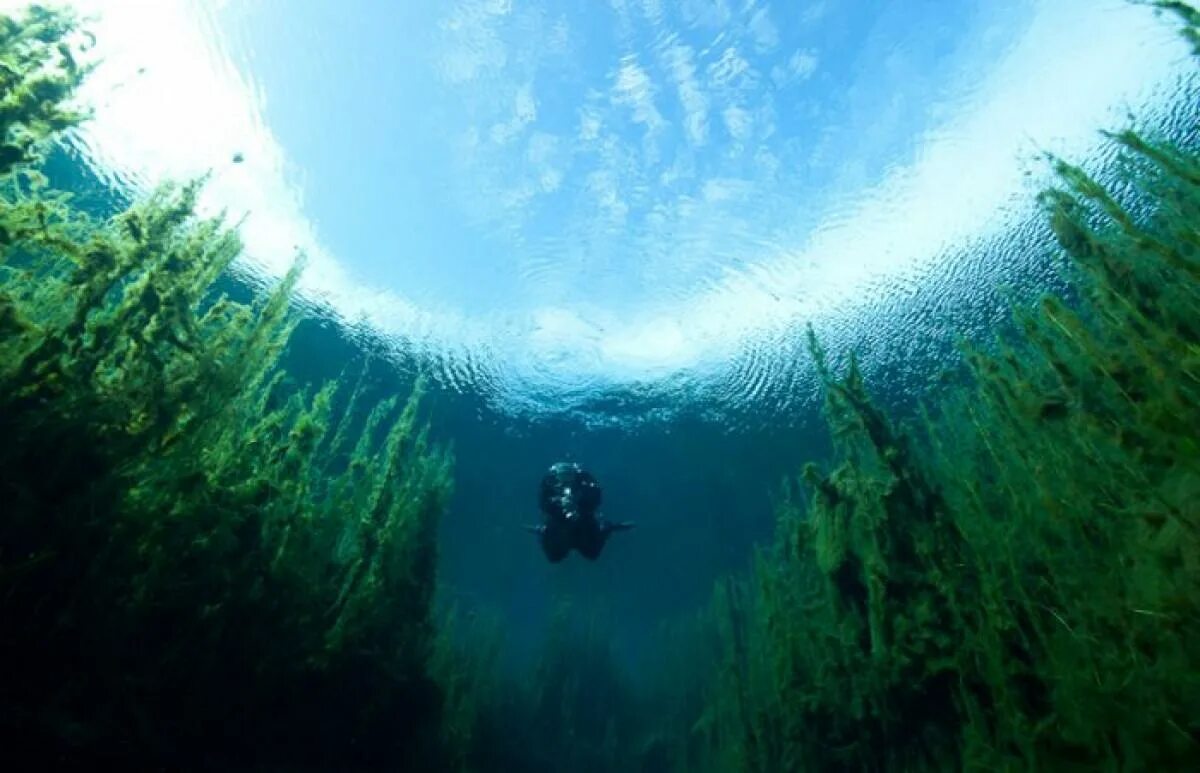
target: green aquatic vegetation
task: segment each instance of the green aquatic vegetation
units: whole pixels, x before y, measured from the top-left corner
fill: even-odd
[[[664,758],[656,738],[648,740],[641,729],[646,723],[634,685],[611,649],[612,630],[599,617],[565,603],[558,605],[547,625],[544,642],[527,663],[502,662],[503,632],[494,619],[454,610],[441,626],[434,669],[446,697],[444,727],[455,751],[458,770],[581,771],[591,773],[614,771],[661,771]]]
[[[439,619],[431,663],[431,670],[443,695],[442,731],[446,746],[451,753],[449,769],[467,771],[488,769],[481,759],[486,755],[489,744],[488,725],[499,717],[514,714],[519,697],[500,677],[500,656],[504,643],[503,629],[499,618],[462,610],[455,606],[444,611]]]
[[[757,562],[750,582],[732,582],[719,589],[714,609],[722,634],[725,663],[721,670],[717,710],[722,736],[717,742],[718,769],[758,770],[898,768],[950,762],[936,751],[956,728],[954,667],[958,644],[952,633],[961,599],[971,588],[948,582],[964,551],[947,506],[907,440],[867,399],[861,376],[853,361],[846,379],[834,378],[815,339],[809,340],[827,393],[826,408],[841,464],[827,473],[809,464],[801,480],[813,493],[807,509],[800,502],[801,481],[790,481],[780,500],[776,548]]]
[[[77,64],[78,42],[71,40],[75,27],[74,19],[67,13],[34,5],[25,10],[22,18],[0,17],[0,175],[6,175],[16,167],[38,159],[38,146],[53,135],[78,123],[84,115],[68,105],[69,100],[86,75],[88,68]]]
[[[1200,278],[1200,173],[1195,153],[1127,131],[1109,137],[1124,153],[1114,169],[1127,184],[1121,197],[1077,166],[1051,158],[1059,184],[1039,199],[1079,295],[1071,305],[1051,296],[1017,313],[1017,339],[963,352],[972,385],[940,402],[917,429],[900,430],[872,404],[853,358],[845,375],[834,375],[817,340],[809,335],[837,453],[831,471],[810,464],[780,497],[775,548],[759,557],[750,580],[724,584],[713,604],[723,643],[707,720],[714,728],[714,770],[989,769],[1188,769],[1200,764]]]
[[[962,427],[964,415],[979,430],[939,441],[936,461],[964,515],[961,520],[980,547],[978,560],[996,596],[987,629],[1021,630],[1032,657],[1024,680],[1041,694],[1042,710],[1023,714],[1033,733],[1028,745],[1035,760],[1072,756],[1129,767],[1193,764],[1200,754],[1200,706],[1194,702],[1200,652],[1195,646],[1200,579],[1197,562],[1200,473],[1198,393],[1200,278],[1195,273],[1195,218],[1180,216],[1200,205],[1200,185],[1179,172],[1196,163],[1177,149],[1156,146],[1128,133],[1116,138],[1133,153],[1126,161],[1137,172],[1141,198],[1161,204],[1139,219],[1125,214],[1097,182],[1076,168],[1058,163],[1062,187],[1042,197],[1056,235],[1078,269],[1084,301],[1075,311],[1050,297],[1021,321],[1032,348],[1018,364],[974,353],[971,365],[982,388],[974,405],[952,407],[938,427]],[[1014,742],[1012,728],[987,728],[985,746]],[[1000,716],[1023,715],[1012,706]],[[996,482],[985,488],[971,478]]]
[[[1175,14],[1181,22],[1181,34],[1192,44],[1194,53],[1200,56],[1200,12],[1188,3],[1181,0],[1151,0],[1148,4],[1155,8],[1168,11]]]
[[[709,701],[714,695],[711,684],[704,676],[715,671],[718,635],[713,616],[702,611],[694,615],[666,621],[649,647],[638,679],[641,708],[638,726],[642,728],[637,749],[641,770],[680,773],[713,769],[713,753],[717,748]]]
[[[0,617],[15,623],[0,628],[0,723],[11,753],[53,750],[65,761],[124,760],[134,765],[375,765],[398,761],[429,768],[445,764],[440,732],[441,693],[431,674],[437,523],[450,489],[450,457],[432,444],[419,413],[421,386],[406,400],[384,400],[362,422],[362,389],[333,382],[310,390],[292,384],[279,363],[298,321],[290,303],[300,268],[249,304],[236,301],[214,289],[242,248],[235,228],[192,215],[202,182],[162,188],[108,222],[95,222],[23,165],[36,161],[38,142],[79,117],[61,106],[81,74],[62,43],[73,30],[69,17],[34,9],[22,21],[0,20],[5,138],[22,156],[0,174],[0,433]],[[31,108],[25,91],[38,94],[43,102]]]

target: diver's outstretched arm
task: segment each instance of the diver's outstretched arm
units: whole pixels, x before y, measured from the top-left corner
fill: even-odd
[[[524,525],[523,528],[530,533],[539,535],[543,533],[546,529],[545,525]]]

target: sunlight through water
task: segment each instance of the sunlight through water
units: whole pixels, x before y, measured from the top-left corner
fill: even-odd
[[[504,411],[536,413],[588,409],[615,394],[635,395],[648,415],[655,394],[770,412],[811,396],[802,382],[804,326],[812,324],[835,349],[854,345],[877,365],[901,369],[907,355],[995,325],[984,300],[950,326],[927,309],[1046,281],[1030,204],[1047,171],[1045,152],[1088,158],[1102,129],[1126,126],[1130,111],[1169,123],[1167,107],[1189,88],[1187,52],[1170,22],[1122,0],[1019,0],[1015,2],[761,2],[620,0],[570,4],[484,0],[432,3],[296,0],[81,2],[73,4],[94,21],[96,71],[82,94],[95,115],[71,140],[110,185],[145,191],[161,180],[210,174],[202,209],[243,220],[246,274],[266,279],[283,273],[299,253],[308,256],[302,292],[313,311],[380,334],[396,352],[418,357],[445,385],[480,393]]]

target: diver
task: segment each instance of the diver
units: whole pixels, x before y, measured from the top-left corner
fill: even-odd
[[[573,548],[589,560],[596,560],[613,532],[630,530],[635,524],[628,522],[610,522],[597,512],[602,496],[601,488],[594,477],[575,463],[560,462],[551,466],[541,482],[539,497],[539,505],[544,517],[544,524],[537,526],[526,526],[527,530],[538,535],[543,551],[550,562],[556,563],[562,560]]]

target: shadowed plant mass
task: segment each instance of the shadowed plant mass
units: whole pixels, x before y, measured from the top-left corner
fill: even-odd
[[[1111,136],[1124,189],[1120,198],[1076,166],[1051,158],[1059,184],[1039,197],[1078,295],[1072,305],[1050,295],[1017,314],[1018,334],[989,347],[963,345],[970,386],[940,398],[920,425],[903,430],[874,406],[853,359],[845,375],[834,374],[816,338],[810,337],[836,451],[833,463],[807,466],[782,492],[775,547],[758,558],[752,578],[720,587],[714,612],[722,629],[722,662],[711,705],[721,729],[710,750],[717,769],[755,770],[972,769],[1187,769],[1200,761],[1200,629],[1200,509],[1200,413],[1200,263],[1197,259],[1200,171],[1193,151],[1122,132]],[[1195,35],[1195,13],[1188,12],[1188,35]]]
[[[0,51],[4,84],[3,266],[0,270],[0,497],[0,614],[3,618],[0,715],[5,737],[61,763],[115,759],[137,764],[368,765],[405,759],[425,767],[439,765],[440,692],[428,674],[437,521],[450,487],[449,456],[430,443],[418,415],[420,393],[363,407],[352,385],[333,383],[307,388],[291,383],[278,364],[297,322],[289,304],[299,265],[269,292],[246,304],[214,289],[242,248],[234,228],[192,215],[200,183],[164,187],[110,220],[98,221],[72,206],[70,195],[52,191],[34,167],[39,140],[81,118],[62,106],[80,80],[71,52],[71,19],[36,7],[20,19],[4,19]]]

